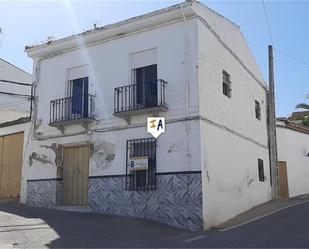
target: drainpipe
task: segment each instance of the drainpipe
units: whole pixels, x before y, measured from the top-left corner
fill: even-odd
[[[187,65],[186,74],[186,117],[188,118],[190,115],[189,109],[190,101],[190,82],[189,78],[190,76],[189,49],[189,42],[188,27],[187,20],[184,13],[183,4],[181,6],[181,12],[184,20],[185,26],[185,33],[186,53],[186,67]],[[189,167],[190,147],[189,143],[190,131],[190,124],[188,119],[186,122],[186,130],[187,144],[186,148],[188,161],[188,169]]]
[[[33,105],[31,105],[31,110],[32,108],[33,115],[31,115],[31,118],[33,118],[33,136],[36,140],[37,136],[36,131],[37,111],[37,101],[35,92],[36,88],[39,83],[40,67],[41,61],[45,58],[40,58],[36,61],[35,65],[34,76],[35,74],[35,79],[33,82],[33,84],[31,92],[32,97]]]

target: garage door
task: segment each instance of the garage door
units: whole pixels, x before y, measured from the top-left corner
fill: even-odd
[[[22,157],[23,153],[23,143],[24,133],[19,133],[0,137],[0,198],[19,197],[20,193],[21,179]]]

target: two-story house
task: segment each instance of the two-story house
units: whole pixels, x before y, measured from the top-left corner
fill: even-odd
[[[267,86],[238,26],[196,1],[186,2],[113,24],[36,46],[26,47],[26,53],[34,60],[33,73],[35,99],[32,124],[26,154],[29,158],[23,166],[22,201],[34,206],[83,209],[95,213],[149,218],[183,228],[196,229],[212,227],[260,203],[270,200],[271,192],[267,128],[266,99]],[[155,139],[146,130],[146,118],[151,116],[166,117],[165,133]],[[144,167],[132,167],[132,161],[139,165]]]

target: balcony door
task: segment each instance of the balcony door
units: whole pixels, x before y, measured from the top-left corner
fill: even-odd
[[[137,106],[148,107],[152,107],[157,106],[157,65],[155,64],[153,65],[152,65],[135,69],[136,91],[136,102]]]
[[[72,108],[72,116],[77,117],[84,118],[88,117],[88,77],[84,77],[84,78],[75,79],[71,81],[71,88]]]

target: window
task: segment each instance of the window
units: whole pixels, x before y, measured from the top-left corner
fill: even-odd
[[[133,95],[132,97],[134,109],[146,108],[151,107],[156,107],[158,103],[158,93],[157,64],[157,50],[154,48],[143,51],[141,51],[131,54],[131,61],[132,75],[134,97]]]
[[[255,113],[256,119],[261,120],[261,110],[260,103],[257,101],[255,101]]]
[[[223,70],[223,94],[230,98],[231,98],[232,89],[231,88],[231,83],[230,76],[227,72]]]
[[[265,181],[264,170],[263,160],[262,159],[258,159],[258,169],[259,177],[259,181],[263,182]]]
[[[153,138],[146,138],[144,139],[139,139],[131,140],[127,141],[127,151],[126,188],[128,190],[154,190],[156,187],[156,140]]]

